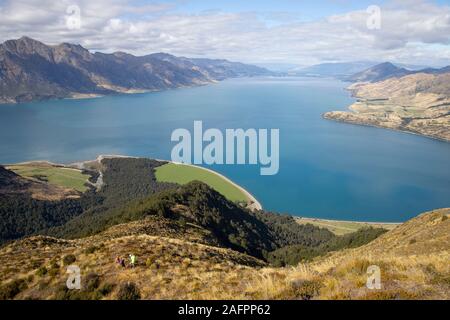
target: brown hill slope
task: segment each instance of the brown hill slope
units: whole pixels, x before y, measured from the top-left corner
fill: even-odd
[[[8,40],[0,44],[0,103],[12,103],[53,98],[76,98],[117,93],[134,93],[200,85],[232,77],[261,75],[270,74],[268,70],[254,66],[222,60],[199,59],[190,59],[177,57],[162,53],[143,56],[135,56],[121,52],[106,54],[97,52],[93,53],[79,45],[64,43],[57,45],[51,46],[27,37],[14,40]]]
[[[188,237],[161,223],[160,229],[150,220],[116,226],[96,236],[77,240],[61,240],[49,237],[34,237],[18,241],[0,249],[0,278],[2,282],[0,297],[21,299],[25,298],[46,299],[115,299],[120,297],[124,285],[131,282],[137,286],[141,298],[148,299],[163,298],[182,299],[204,298],[259,299],[409,299],[450,298],[450,273],[448,261],[450,261],[450,209],[441,209],[423,214],[387,233],[371,243],[357,249],[345,250],[294,268],[277,268],[265,267],[263,262],[241,253],[196,242],[206,243],[203,231],[196,232],[194,225]],[[83,290],[66,290],[65,285],[67,277],[64,262],[80,266]],[[371,264],[381,267],[382,290],[366,289],[367,269]],[[126,257],[130,252],[137,255],[139,264],[134,268],[123,268],[114,262],[116,256]]]
[[[364,246],[335,253],[326,258],[322,258],[311,265],[312,269],[319,272],[326,272],[327,277],[324,281],[329,285],[321,294],[325,298],[398,299],[450,299],[450,208],[427,212],[397,227]],[[380,267],[381,273],[382,290],[369,290],[365,289],[366,271],[369,265],[375,265]]]
[[[450,72],[446,72],[439,74],[431,74],[419,73],[372,83],[356,83],[348,88],[359,101],[349,107],[350,112],[338,111],[328,112],[323,115],[327,119],[357,124],[374,126],[410,132],[419,134],[434,138],[450,141]]]
[[[32,237],[12,243],[0,250],[0,258],[4,262],[1,269],[1,280],[4,284],[0,290],[0,298],[60,299],[83,299],[116,298],[121,284],[132,282],[139,287],[143,298],[193,298],[201,296],[200,291],[217,289],[223,280],[234,273],[236,278],[248,272],[253,272],[266,264],[262,261],[229,249],[214,247],[188,241],[197,239],[204,231],[200,231],[196,234],[172,234],[173,238],[145,234],[123,235],[128,233],[144,231],[132,223],[115,227],[100,235],[78,240],[65,240],[42,236]],[[68,257],[73,257],[77,260],[69,262],[80,267],[82,276],[83,290],[68,291],[65,286],[66,280],[64,261],[70,261]],[[114,261],[117,256],[127,258],[132,253],[137,256],[138,262],[135,268],[122,267]],[[16,295],[12,294],[14,285],[20,288]],[[186,239],[174,239],[182,236]],[[151,233],[158,233],[155,228]],[[115,239],[119,233],[123,234]]]

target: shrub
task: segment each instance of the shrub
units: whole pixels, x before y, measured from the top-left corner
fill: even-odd
[[[50,262],[50,268],[53,269],[59,269],[60,267],[60,266],[57,261],[56,259],[52,259]]]
[[[115,286],[114,284],[110,283],[104,283],[98,290],[98,291],[102,296],[106,296],[110,294],[113,290]]]
[[[303,280],[301,281],[296,281],[292,283],[292,284],[294,291],[295,296],[303,300],[310,300],[315,296],[319,295],[320,291],[320,289],[322,286],[321,282],[314,280]]]
[[[50,282],[45,280],[44,281],[40,281],[38,284],[38,288],[39,290],[43,290],[47,288],[48,288]]]
[[[39,269],[37,268],[41,267],[42,263],[38,260],[31,260],[30,263],[30,267],[33,269]]]
[[[85,281],[86,281],[85,288],[86,291],[91,292],[95,291],[99,286],[100,282],[100,277],[98,274],[94,273],[91,273],[86,276]]]
[[[56,300],[97,300],[101,299],[101,297],[100,293],[96,292],[97,291],[91,292],[90,292],[83,290],[70,290],[65,286],[61,286],[56,292],[54,298]]]
[[[154,264],[155,260],[155,259],[154,257],[151,257],[147,258],[146,262],[146,266],[149,267],[150,267]]]
[[[36,272],[36,275],[41,277],[47,274],[48,272],[47,268],[44,266],[40,267]]]
[[[363,259],[357,259],[353,261],[347,266],[348,270],[349,271],[353,273],[358,275],[362,275],[366,274],[368,267],[372,264],[370,261]]]
[[[418,291],[412,292],[413,291],[408,291],[401,289],[397,290],[389,290],[373,291],[366,293],[363,297],[362,295],[361,300],[414,300],[421,299],[422,296],[422,292]]]
[[[134,283],[130,282],[123,284],[119,287],[119,291],[117,295],[117,299],[120,300],[138,300],[141,298],[139,289],[138,288]]]
[[[48,272],[49,276],[54,277],[58,275],[60,271],[58,267],[58,269],[56,268],[51,268]]]
[[[85,250],[84,251],[85,254],[91,254],[98,250],[99,248],[95,246],[91,246],[89,247]]]
[[[70,254],[65,256],[64,256],[63,260],[63,264],[66,266],[70,265],[76,261],[76,257],[72,254]]]
[[[18,294],[27,288],[27,283],[25,279],[16,279],[0,287],[0,300],[3,300],[12,299]]]

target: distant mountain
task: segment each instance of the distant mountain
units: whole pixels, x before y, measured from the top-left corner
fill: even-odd
[[[393,77],[399,77],[414,73],[414,71],[411,71],[404,68],[398,67],[393,64],[389,62],[385,62],[374,66],[367,69],[363,71],[356,73],[346,79],[352,82],[372,82],[381,81]]]
[[[441,74],[446,73],[450,71],[450,66],[441,69],[431,68],[425,68],[421,69],[402,67],[389,62],[384,62],[352,75],[344,79],[351,82],[376,82],[385,80],[391,78],[397,78],[412,74],[420,73],[433,74]]]
[[[294,70],[298,70],[305,67],[304,65],[300,65],[291,63],[279,63],[273,62],[275,63],[257,63],[256,65],[274,72],[281,73],[283,74]]]
[[[293,69],[288,73],[302,76],[311,76],[326,77],[345,78],[356,73],[367,69],[377,64],[377,62],[360,61],[358,62],[329,63],[324,63],[307,67],[301,68]]]
[[[202,72],[206,72],[207,76],[216,80],[223,80],[228,78],[243,77],[249,77],[257,75],[269,75],[273,74],[267,69],[252,65],[245,64],[237,62],[231,62],[227,60],[221,59],[216,59],[194,58],[189,59],[187,58],[180,58],[186,60],[192,63],[196,66],[202,70]]]
[[[429,66],[419,65],[410,64],[398,63],[393,63],[394,65],[398,67],[408,69],[406,70],[416,71],[425,69],[429,68]]]
[[[321,77],[332,77],[346,81],[352,81],[353,76],[358,75],[363,72],[379,66],[382,68],[385,64],[384,68],[394,68],[403,69],[411,72],[421,70],[428,69],[424,66],[398,63],[382,63],[371,61],[357,61],[355,62],[327,63],[318,64],[306,67],[302,67],[292,68],[286,72],[291,75]]]
[[[64,43],[54,46],[48,46],[43,43],[27,37],[23,37],[17,40],[8,40],[0,45],[0,103],[12,103],[53,98],[66,98],[119,93],[129,93],[161,90],[180,87],[201,85],[232,77],[255,76],[272,74],[268,70],[255,66],[223,60],[179,58],[165,53],[159,53],[142,56],[136,56],[122,52],[108,54],[96,52],[92,53],[79,45]]]

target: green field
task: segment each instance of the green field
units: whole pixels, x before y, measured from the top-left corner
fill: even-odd
[[[195,180],[203,182],[207,184],[212,188],[223,195],[229,200],[236,202],[247,202],[248,200],[245,193],[231,183],[219,176],[202,168],[179,164],[169,163],[156,168],[155,173],[157,180],[163,182],[169,182],[181,184],[185,184],[191,181]]]
[[[68,168],[49,166],[51,165],[29,164],[25,164],[23,165],[17,165],[9,166],[6,168],[13,171],[17,174],[23,177],[28,178],[32,178],[37,179],[42,181],[46,181],[50,184],[56,185],[61,187],[74,189],[78,191],[83,192],[87,190],[87,188],[84,184],[88,179],[90,175],[83,174],[78,170]]]

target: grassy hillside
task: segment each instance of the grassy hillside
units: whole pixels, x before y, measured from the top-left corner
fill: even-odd
[[[155,175],[158,181],[182,184],[183,185],[195,180],[203,182],[207,184],[215,190],[225,196],[229,200],[235,202],[248,202],[249,200],[243,191],[225,179],[214,173],[198,167],[172,163],[168,163],[155,169]]]
[[[424,214],[387,233],[363,247],[341,251],[292,268],[276,268],[267,266],[264,262],[233,250],[221,248],[196,242],[197,235],[194,230],[188,238],[183,238],[183,232],[176,232],[176,227],[170,228],[173,233],[162,236],[149,235],[145,230],[154,230],[154,221],[148,220],[121,225],[92,237],[75,240],[65,240],[39,236],[18,241],[0,249],[0,258],[3,262],[0,266],[0,298],[13,299],[118,299],[129,298],[154,299],[363,299],[450,299],[450,271],[448,265],[450,254],[450,209],[442,209]],[[82,272],[82,290],[68,290],[65,286],[67,264],[77,264]],[[367,269],[369,265],[378,265],[381,269],[382,290],[366,289]],[[126,257],[131,252],[139,258],[136,268],[124,268],[114,262],[116,256]]]
[[[85,185],[89,178],[90,175],[84,174],[79,170],[70,168],[58,167],[50,165],[34,163],[35,164],[22,164],[10,166],[6,168],[13,171],[17,174],[23,177],[44,181],[57,186],[76,190],[80,192],[84,192],[89,188]]]

